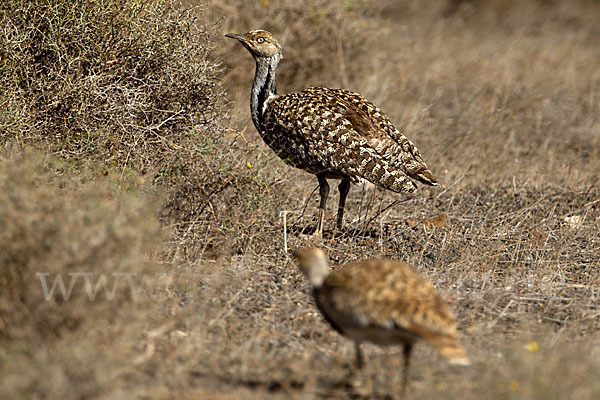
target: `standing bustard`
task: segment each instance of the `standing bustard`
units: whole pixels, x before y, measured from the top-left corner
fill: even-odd
[[[406,386],[410,357],[413,345],[419,339],[427,339],[437,351],[453,365],[469,365],[469,359],[457,339],[455,319],[450,309],[428,280],[404,262],[380,258],[349,264],[329,274],[327,258],[322,250],[314,248],[307,248],[295,251],[295,256],[300,268],[307,276],[312,286],[316,305],[330,325],[338,332],[354,340],[358,367],[363,366],[363,360],[360,343],[366,340],[380,345],[404,344],[404,360],[403,391]]]
[[[355,183],[363,179],[395,192],[412,192],[417,188],[411,178],[429,185],[436,185],[437,179],[428,169],[415,145],[394,127],[387,116],[376,106],[358,94],[345,90],[320,87],[312,87],[296,93],[276,95],[276,69],[282,56],[281,45],[271,33],[263,30],[254,30],[243,35],[228,33],[226,37],[237,39],[252,55],[256,62],[256,71],[251,93],[251,115],[254,124],[265,142],[287,163],[316,175],[319,183],[320,203],[316,234],[322,237],[323,223],[329,190],[327,178],[341,179],[339,186],[340,198],[337,216],[337,228],[342,229],[344,208],[351,181]]]

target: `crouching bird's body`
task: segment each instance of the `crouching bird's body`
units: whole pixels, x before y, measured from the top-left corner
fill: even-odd
[[[341,180],[339,187],[340,195],[337,217],[337,228],[342,229],[345,203],[351,182],[367,181],[395,192],[411,192],[417,189],[413,179],[429,185],[436,185],[437,179],[429,170],[415,145],[394,127],[390,120],[379,108],[359,94],[346,90],[321,87],[311,87],[300,92],[278,95],[276,87],[276,70],[282,56],[281,45],[271,33],[263,30],[255,30],[242,35],[229,33],[225,36],[237,39],[252,55],[256,62],[255,76],[251,92],[251,112],[253,123],[265,142],[287,163],[317,176],[321,198],[316,233],[322,236],[323,220],[329,191],[328,178]]]

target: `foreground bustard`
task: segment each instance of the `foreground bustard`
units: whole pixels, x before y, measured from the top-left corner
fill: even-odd
[[[349,264],[329,274],[327,258],[322,250],[314,248],[305,248],[295,252],[295,256],[300,268],[307,276],[313,287],[313,294],[318,308],[332,327],[340,333],[354,340],[355,344],[357,366],[362,367],[363,360],[360,344],[365,340],[381,345],[404,344],[404,365],[403,388],[406,387],[410,357],[413,345],[419,339],[425,339],[445,358],[453,365],[469,365],[469,360],[464,350],[457,340],[455,319],[450,309],[426,278],[414,270],[407,263],[382,258]]]
[[[384,188],[397,192],[412,192],[417,188],[411,178],[429,185],[436,185],[437,179],[428,169],[415,145],[393,126],[388,117],[376,106],[358,94],[345,90],[320,87],[312,87],[297,93],[276,95],[276,69],[282,56],[281,45],[271,33],[263,30],[255,30],[242,35],[230,33],[225,37],[237,39],[252,55],[256,61],[256,71],[251,93],[251,116],[255,126],[266,143],[287,163],[317,175],[320,191],[319,215],[316,234],[322,236],[323,222],[329,190],[327,178],[341,179],[339,186],[340,198],[337,216],[337,228],[342,229],[345,202],[351,183],[364,179]]]

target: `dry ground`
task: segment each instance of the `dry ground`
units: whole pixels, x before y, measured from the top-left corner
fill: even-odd
[[[598,69],[600,30],[595,15],[600,9],[592,3],[497,5],[481,2],[463,3],[448,16],[445,2],[388,2],[370,3],[360,16],[366,48],[347,49],[356,43],[334,31],[315,38],[291,23],[273,27],[279,16],[272,1],[268,26],[257,25],[251,18],[225,18],[223,30],[274,29],[285,44],[279,91],[293,91],[312,84],[349,87],[377,103],[418,146],[444,184],[441,188],[421,190],[413,199],[385,208],[403,196],[354,186],[350,195],[348,226],[342,235],[328,236],[323,243],[335,264],[380,255],[403,259],[417,266],[454,305],[464,341],[475,363],[470,370],[454,370],[444,365],[425,345],[418,350],[410,396],[417,398],[595,398],[600,392],[593,375],[600,372],[600,350],[598,346],[600,222],[598,176],[600,169],[600,73]],[[274,222],[255,238],[248,238],[247,248],[230,260],[240,282],[229,289],[219,317],[203,317],[207,347],[196,378],[199,385],[237,397],[355,398],[397,396],[400,387],[401,349],[369,349],[370,364],[357,387],[347,387],[342,378],[354,356],[351,343],[332,332],[316,313],[306,285],[283,250],[282,219],[273,211]],[[263,168],[277,169],[278,177],[271,189],[284,193],[275,211],[288,211],[288,247],[294,248],[307,242],[301,228],[312,227],[317,198],[315,177],[284,167],[276,159]],[[232,101],[232,124],[251,143],[263,146],[248,118],[248,96],[254,65],[247,53],[234,43],[224,43],[223,56],[227,64],[225,85]],[[314,41],[326,41],[335,50],[321,56],[328,58],[327,72],[313,75],[297,72],[296,65]],[[433,217],[442,214],[447,216],[445,227],[410,226],[406,221]],[[330,202],[330,227],[335,209],[335,198]],[[349,33],[355,26],[341,25]]]
[[[283,93],[314,84],[354,89],[373,101],[413,140],[442,184],[407,197],[367,187],[352,186],[347,205],[347,226],[341,234],[328,230],[322,243],[334,265],[379,255],[405,260],[427,275],[456,311],[461,339],[473,360],[473,367],[460,369],[447,366],[427,345],[416,347],[408,398],[515,399],[594,399],[600,397],[600,187],[600,6],[590,1],[423,1],[337,2],[315,1],[299,7],[294,1],[227,2],[210,3],[206,14],[211,21],[219,21],[221,33],[261,28],[271,29],[285,45],[278,90]],[[42,385],[30,392],[4,390],[8,393],[33,393],[37,398],[72,397],[249,399],[288,398],[398,398],[401,387],[402,349],[366,346],[367,368],[351,380],[346,376],[354,356],[352,343],[331,330],[316,311],[306,282],[284,249],[308,245],[318,198],[314,176],[287,167],[271,153],[250,124],[248,100],[254,65],[250,57],[238,44],[214,37],[217,56],[223,63],[223,86],[228,94],[229,125],[225,141],[238,166],[254,172],[259,179],[242,208],[208,202],[212,217],[184,221],[155,262],[156,275],[168,276],[158,300],[145,305],[154,317],[145,322],[129,317],[117,320],[116,326],[139,325],[138,333],[126,332],[128,349],[123,351],[119,335],[109,336],[122,353],[109,357],[82,378],[67,369],[59,378],[73,387],[88,385],[76,392]],[[20,366],[3,377],[12,381],[29,369],[41,374],[49,368],[38,368],[52,356],[18,358],[0,347],[0,363],[14,360]],[[327,224],[331,229],[337,197],[332,196]],[[434,226],[429,220],[442,214],[445,221]],[[285,236],[281,212],[287,212]],[[101,368],[111,371],[109,380]]]

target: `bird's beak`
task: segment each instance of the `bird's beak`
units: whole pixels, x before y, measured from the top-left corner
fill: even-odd
[[[228,33],[224,36],[226,37],[239,40],[239,41],[243,43],[248,41],[243,35],[235,33]]]

